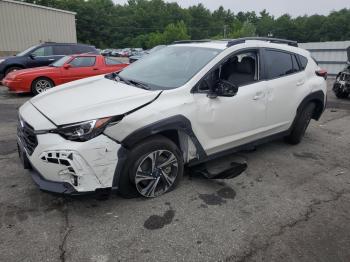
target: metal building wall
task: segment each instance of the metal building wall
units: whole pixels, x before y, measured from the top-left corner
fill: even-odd
[[[0,55],[11,54],[16,53],[38,43],[47,41],[75,43],[77,42],[76,34],[75,13],[26,3],[9,0],[0,0]]]
[[[303,48],[309,51],[314,58],[318,62],[319,66],[327,70],[330,76],[336,76],[341,70],[345,68],[347,61],[347,49],[350,45],[350,41],[334,41],[332,42],[323,42],[301,43],[300,42],[299,47]]]

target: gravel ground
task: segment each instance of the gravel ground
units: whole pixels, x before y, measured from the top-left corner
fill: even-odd
[[[339,101],[330,93],[328,101],[329,106],[319,122],[312,122],[302,143],[296,146],[290,146],[281,141],[272,142],[258,147],[256,151],[240,153],[237,155],[247,160],[248,170],[235,179],[213,181],[187,174],[177,189],[157,199],[123,199],[114,195],[105,201],[96,200],[93,196],[74,198],[64,198],[39,191],[26,170],[21,167],[16,150],[16,108],[31,97],[8,94],[6,88],[0,86],[0,261],[156,261],[326,261],[350,261],[350,156],[348,152],[350,143],[350,99]]]

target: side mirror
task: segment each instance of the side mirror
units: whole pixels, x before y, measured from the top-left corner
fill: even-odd
[[[36,55],[32,53],[33,54],[29,54],[29,57],[34,60],[36,56]]]
[[[72,67],[71,66],[70,64],[64,64],[63,67],[64,69],[68,69]]]
[[[220,80],[216,82],[213,89],[210,90],[207,96],[209,98],[215,98],[218,96],[228,97],[232,97],[236,95],[238,91],[238,87],[230,82],[225,80]]]

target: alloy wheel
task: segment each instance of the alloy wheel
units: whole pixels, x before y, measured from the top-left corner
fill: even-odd
[[[48,90],[48,89],[52,88],[52,84],[48,80],[44,79],[42,79],[38,80],[35,84],[35,91],[36,89],[37,93],[41,93]]]
[[[142,196],[147,197],[156,197],[166,192],[171,188],[175,181],[178,174],[178,161],[176,157],[172,152],[165,150],[156,150],[143,157],[136,171],[135,180],[135,184],[138,191]]]

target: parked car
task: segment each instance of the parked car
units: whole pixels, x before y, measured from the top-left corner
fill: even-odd
[[[38,67],[42,66],[46,66],[56,61],[64,56],[74,54],[89,53],[94,54],[98,54],[97,49],[93,46],[81,44],[57,43],[52,42],[48,42],[31,47],[20,53],[15,56],[5,57],[0,57],[0,80],[9,73],[13,71],[28,68]]]
[[[114,49],[111,53],[110,55],[114,57],[119,57],[120,55],[121,49]]]
[[[159,45],[157,46],[156,46],[149,50],[144,51],[137,53],[131,54],[133,55],[129,57],[129,62],[132,63],[140,59],[146,55],[147,55],[156,51],[160,50],[166,46],[164,45]]]
[[[48,66],[21,70],[11,72],[2,80],[2,84],[8,87],[10,91],[17,93],[25,93],[30,92],[35,95],[43,92],[55,86],[76,80],[97,75],[114,72],[118,72],[128,65],[119,62],[113,59],[99,55],[81,54],[83,55],[78,55],[66,56]]]
[[[131,49],[129,48],[124,48],[126,49],[122,49],[119,53],[119,56],[122,57],[129,57],[131,53]]]
[[[284,136],[289,143],[296,144],[300,142],[311,119],[319,119],[325,107],[326,95],[326,73],[319,68],[308,51],[298,48],[296,42],[285,40],[265,38],[244,38],[228,41],[178,42],[148,56],[111,77],[98,76],[66,84],[31,99],[19,108],[18,148],[24,167],[33,169],[32,176],[40,188],[58,193],[75,194],[97,191],[118,190],[121,195],[128,197],[139,195],[146,197],[157,197],[171,190],[179,183],[184,171],[184,165],[194,166],[214,158]]]
[[[106,56],[110,56],[112,52],[112,49],[104,49],[103,51],[102,49],[101,55]]]
[[[350,92],[350,47],[348,47],[347,52],[348,59],[347,66],[340,72],[338,74],[336,77],[336,78],[335,82],[333,86],[333,90],[337,98],[346,98],[349,96]]]

